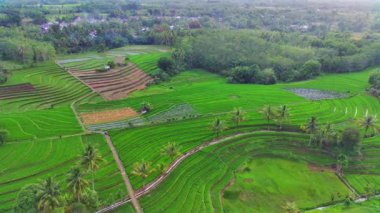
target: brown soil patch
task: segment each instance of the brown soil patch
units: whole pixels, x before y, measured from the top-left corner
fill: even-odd
[[[312,164],[308,164],[308,169],[313,172],[334,172],[334,169],[329,167],[325,167]]]
[[[243,180],[245,183],[252,183],[253,181],[253,179],[249,178],[247,178]]]
[[[94,124],[107,123],[117,121],[138,116],[137,112],[131,108],[125,108],[123,109],[111,110],[99,112],[87,113],[81,113],[80,116],[83,123],[83,124],[88,125]]]

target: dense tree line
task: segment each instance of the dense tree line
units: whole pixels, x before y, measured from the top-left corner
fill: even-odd
[[[369,82],[370,86],[368,89],[370,94],[376,96],[376,97],[380,97],[380,72],[378,71],[373,73],[372,73],[369,78]]]
[[[19,62],[25,64],[30,64],[38,62],[42,62],[54,58],[55,54],[55,50],[53,46],[48,43],[44,42],[37,41],[21,37],[10,37],[6,38],[0,38],[0,60],[11,60]]]
[[[227,76],[232,82],[249,83],[275,83],[276,79],[283,81],[292,81],[309,79],[319,75],[323,72],[332,73],[351,72],[361,70],[373,65],[378,65],[380,62],[380,38],[370,34],[359,41],[352,40],[349,34],[341,33],[332,33],[323,38],[295,33],[288,33],[261,31],[245,30],[234,31],[226,30],[218,30],[214,31],[202,30],[190,36],[185,36],[179,44],[177,48],[184,52],[187,66],[193,68],[203,68]]]

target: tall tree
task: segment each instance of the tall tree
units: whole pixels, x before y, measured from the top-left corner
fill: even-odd
[[[86,190],[89,185],[88,181],[86,180],[85,175],[79,167],[77,167],[71,169],[68,175],[67,182],[68,186],[68,190],[72,193],[75,198],[77,202],[81,202],[81,201],[84,196]]]
[[[363,129],[364,127],[365,132],[364,137],[367,137],[368,130],[372,130],[373,133],[377,130],[378,126],[376,122],[377,122],[377,118],[374,116],[373,116],[366,114],[363,118],[359,120],[359,124]]]
[[[161,154],[164,155],[168,156],[173,162],[173,159],[179,155],[180,155],[179,148],[177,144],[175,143],[169,143],[161,150]]]
[[[218,138],[219,136],[223,131],[225,128],[224,122],[218,118],[216,119],[215,120],[212,125],[212,129],[214,133],[215,133]]]
[[[275,114],[277,114],[277,118],[280,128],[281,130],[282,128],[283,123],[289,119],[289,108],[285,105],[283,105],[278,108],[278,112]]]
[[[241,109],[243,108],[235,108],[232,113],[232,120],[235,124],[237,127],[243,120],[244,122],[245,117],[244,119],[245,112]]]
[[[104,160],[100,154],[98,150],[91,145],[89,143],[82,154],[80,163],[83,168],[87,171],[91,172],[92,176],[92,185],[94,191],[95,185],[95,173],[99,168],[101,163],[105,161]]]
[[[40,188],[38,195],[38,209],[44,212],[51,212],[58,207],[62,206],[62,200],[60,187],[58,183],[56,183],[52,177],[49,177],[41,183]]]
[[[152,174],[155,170],[154,168],[151,168],[151,163],[146,161],[141,161],[143,162],[136,162],[133,166],[132,174],[136,176],[141,177],[143,181],[143,187],[145,187],[145,182],[146,178]]]
[[[336,144],[338,141],[338,135],[333,125],[329,124],[326,125],[321,127],[318,131],[315,138],[316,140],[316,141],[321,148],[325,147],[329,145]]]
[[[267,121],[268,127],[268,131],[269,129],[270,120],[274,119],[275,117],[276,119],[276,111],[270,106],[267,106],[263,107],[260,111],[260,112],[264,117]]]
[[[301,126],[301,130],[302,129],[309,134],[310,134],[309,145],[311,145],[313,137],[318,130],[318,125],[317,118],[313,116],[309,119],[309,120],[305,125]]]

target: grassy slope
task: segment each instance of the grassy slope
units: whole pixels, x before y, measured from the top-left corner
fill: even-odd
[[[265,158],[257,158],[248,164],[250,171],[238,173],[234,184],[225,191],[233,195],[231,198],[224,198],[223,201],[225,212],[250,212],[254,209],[260,212],[282,212],[285,203],[295,201],[300,208],[313,206],[322,203],[326,203],[330,201],[330,195],[340,193],[344,196],[349,193],[346,187],[341,183],[333,172],[316,172],[310,171],[306,163],[300,162],[295,162],[281,159]]]

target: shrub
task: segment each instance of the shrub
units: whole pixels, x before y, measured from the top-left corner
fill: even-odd
[[[113,61],[110,61],[106,64],[112,69],[116,67],[116,65],[114,61]]]
[[[269,85],[270,84],[275,84],[277,80],[274,72],[273,69],[268,69],[270,68],[266,69],[265,69],[260,72],[257,72],[256,77],[256,83],[261,84]]]
[[[320,75],[321,69],[321,64],[319,61],[315,60],[309,60],[304,63],[304,64],[301,68],[300,79],[307,79],[315,77]]]
[[[260,70],[258,66],[256,65],[252,65],[254,66],[239,66],[232,69],[230,73],[231,81],[233,83],[256,83],[256,75]]]
[[[8,79],[6,74],[5,73],[5,72],[0,71],[0,84],[6,83]]]
[[[171,74],[173,72],[174,66],[174,62],[171,58],[167,57],[162,57],[158,60],[157,64],[160,69],[168,73],[169,74]]]
[[[151,104],[148,102],[143,102],[141,105],[141,111],[144,115],[144,113],[148,113],[149,112],[153,109]]]

